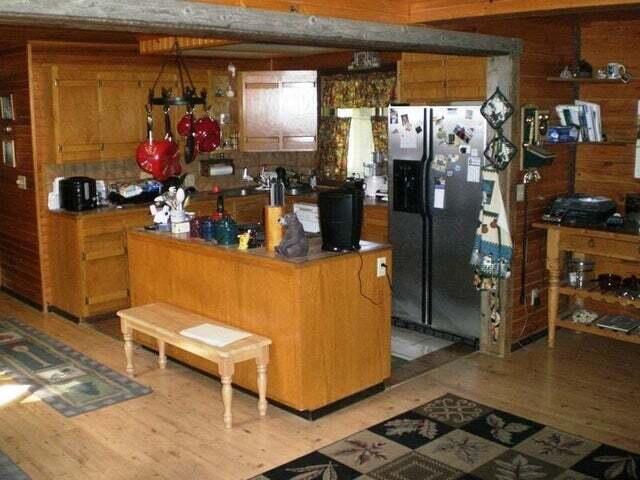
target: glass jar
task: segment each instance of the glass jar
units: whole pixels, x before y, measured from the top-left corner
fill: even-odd
[[[568,282],[570,286],[579,289],[588,287],[593,278],[594,262],[592,261],[581,259],[573,259],[569,261],[568,268]]]
[[[210,218],[204,218],[200,223],[200,235],[203,240],[210,241],[214,241],[216,234],[216,226],[214,221]]]

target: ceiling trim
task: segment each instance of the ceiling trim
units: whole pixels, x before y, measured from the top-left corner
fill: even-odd
[[[519,54],[522,49],[520,39],[450,31],[426,27],[358,21],[219,5],[196,3],[180,0],[139,0],[132,2],[115,0],[1,0],[0,5],[0,24],[11,25],[68,28],[87,30],[131,32],[146,34],[209,37],[259,42],[307,45],[387,51],[400,51],[485,56]]]

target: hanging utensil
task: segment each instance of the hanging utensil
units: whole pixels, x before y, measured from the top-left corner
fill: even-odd
[[[194,125],[194,121],[193,110],[189,107],[187,115],[189,116],[188,127],[188,132],[186,138],[184,150],[184,154],[185,162],[188,164],[194,160],[197,153],[197,146],[195,138]]]

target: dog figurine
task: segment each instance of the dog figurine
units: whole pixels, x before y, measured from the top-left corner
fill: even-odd
[[[288,213],[278,220],[279,224],[283,226],[285,231],[282,241],[275,249],[277,254],[289,258],[300,257],[308,255],[308,241],[305,234],[303,226],[295,213]]]

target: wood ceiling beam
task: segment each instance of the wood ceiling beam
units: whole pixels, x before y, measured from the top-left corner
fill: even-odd
[[[43,26],[89,30],[130,32],[147,34],[223,38],[228,39],[270,43],[293,44],[386,51],[402,51],[482,56],[520,54],[521,42],[517,39],[442,30],[431,28],[311,16],[294,13],[284,13],[222,5],[205,4],[176,0],[138,0],[134,2],[114,0],[1,0],[0,5],[0,25]]]
[[[609,8],[640,7],[640,1],[634,0],[462,0],[455,2],[448,0],[411,0],[410,5],[410,23],[426,23],[450,20],[467,19],[502,16],[554,14],[568,13],[586,10]]]

